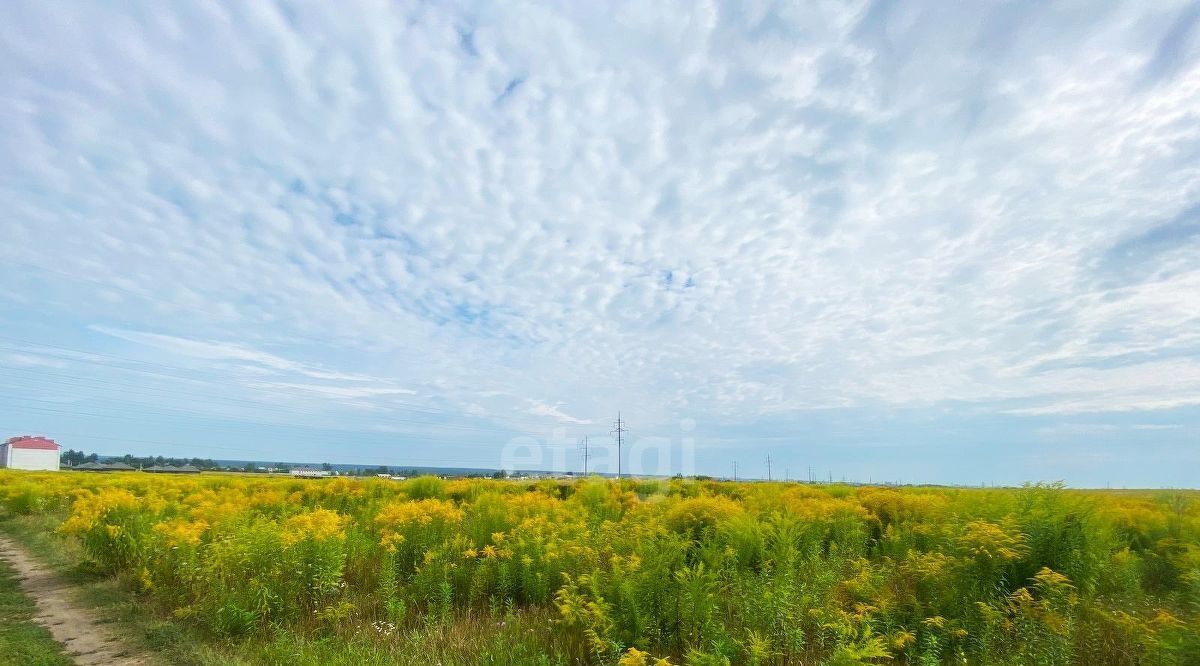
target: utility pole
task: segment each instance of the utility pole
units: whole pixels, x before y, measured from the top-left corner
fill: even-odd
[[[771,459],[768,453],[766,460],[768,481],[771,481]]]
[[[618,412],[618,418],[612,431],[616,436],[618,444],[618,470],[617,479],[620,480],[622,476],[621,464],[622,464],[621,456],[623,440],[623,435],[627,430],[624,425],[620,412]]]
[[[808,467],[808,482],[811,484],[813,481],[812,467],[810,464]]]
[[[733,461],[733,481],[736,482],[737,480],[737,460]]]

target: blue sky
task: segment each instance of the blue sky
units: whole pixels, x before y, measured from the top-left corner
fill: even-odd
[[[512,437],[606,440],[618,409],[636,437],[692,438],[698,472],[763,476],[768,454],[776,476],[980,483],[1062,479],[1075,486],[1200,486],[1200,4],[1164,2],[523,4],[393,3],[6,3],[0,14],[0,433],[39,432],[88,451],[288,460],[495,467]]]

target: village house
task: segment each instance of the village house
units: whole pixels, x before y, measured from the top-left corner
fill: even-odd
[[[155,465],[141,470],[150,473],[177,474],[199,474],[201,470],[191,465],[173,466],[174,465]]]
[[[292,477],[309,478],[320,478],[330,476],[330,472],[326,470],[307,467],[292,469],[290,473]]]
[[[41,470],[58,471],[60,467],[60,445],[48,438],[40,436],[23,435],[10,438],[0,445],[0,468],[6,468],[28,470]]]

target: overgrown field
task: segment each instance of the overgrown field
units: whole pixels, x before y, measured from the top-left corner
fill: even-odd
[[[278,656],[300,664],[306,652],[351,662],[679,664],[1200,664],[1200,497],[1188,491],[1077,491],[1041,485],[1017,489],[902,488],[690,481],[582,481],[525,483],[484,480],[301,480],[223,475],[176,478],[134,473],[99,475],[0,471],[0,496],[9,515],[45,516],[97,566],[214,644],[278,646]]]

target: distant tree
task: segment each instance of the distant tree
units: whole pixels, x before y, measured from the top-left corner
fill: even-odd
[[[497,479],[504,479],[508,478],[509,474],[506,470],[498,470],[492,474],[492,478]]]
[[[249,462],[244,466],[243,471],[252,473],[259,471],[257,465],[253,462]]]
[[[333,469],[332,465],[331,464],[326,462],[327,463],[322,463],[322,469],[325,471],[332,471]]]

